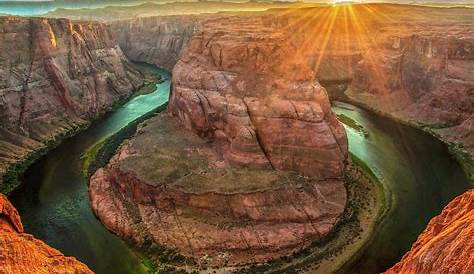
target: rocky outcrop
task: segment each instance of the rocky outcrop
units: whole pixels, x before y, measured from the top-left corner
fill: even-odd
[[[183,15],[183,16],[148,17],[112,22],[111,25],[112,30],[117,37],[120,46],[126,55],[132,60],[150,63],[171,71],[178,60],[187,43],[195,32],[200,28],[202,22],[208,17],[206,16]]]
[[[79,274],[93,273],[87,266],[78,261],[74,258],[65,256],[57,250],[50,247],[41,241],[24,232],[21,220],[16,210],[6,197],[0,194],[0,272],[7,274],[30,273],[72,273]]]
[[[405,254],[401,261],[384,273],[389,274],[402,273],[406,274],[417,273],[450,273],[465,274],[474,272],[474,261],[472,257],[474,250],[474,190],[471,190],[459,196],[449,203],[443,210],[441,214],[433,218],[414,244],[409,252]]]
[[[0,174],[1,177],[12,165],[24,159],[33,152],[44,147],[59,136],[84,124],[110,108],[116,102],[131,95],[134,90],[142,84],[142,74],[134,69],[125,57],[105,24],[72,22],[65,19],[57,19],[2,17],[0,21]]]
[[[294,47],[285,41],[285,35],[264,18],[250,21],[235,16],[224,20],[217,19],[206,22],[201,32],[193,37],[173,71],[173,86],[168,115],[162,114],[142,124],[133,138],[124,144],[106,167],[97,171],[90,181],[90,194],[94,211],[104,224],[117,234],[151,250],[159,246],[172,250],[201,264],[219,267],[260,263],[275,258],[291,254],[321,239],[334,229],[344,210],[346,202],[346,192],[343,182],[343,172],[347,155],[347,142],[344,129],[331,111],[326,91],[314,79],[313,71],[295,53]]]
[[[226,161],[243,166],[270,166],[278,170],[292,170],[307,175],[323,178],[341,178],[347,153],[347,142],[344,130],[332,112],[326,92],[314,79],[314,73],[296,52],[294,46],[285,41],[287,36],[284,32],[270,26],[272,18],[255,18],[249,23],[237,18],[225,18],[228,24],[234,24],[231,29],[226,25],[222,27],[218,25],[223,20],[209,21],[204,32],[195,36],[188,46],[187,50],[173,70],[173,89],[169,107],[169,112],[180,120],[185,127],[214,142],[222,152]]]

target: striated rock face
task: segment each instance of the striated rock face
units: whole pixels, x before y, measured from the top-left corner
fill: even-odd
[[[324,237],[335,227],[345,208],[346,192],[342,179],[347,152],[347,142],[344,130],[333,114],[324,88],[314,81],[314,74],[295,54],[294,47],[285,41],[285,35],[263,18],[250,21],[232,17],[224,20],[210,20],[203,25],[202,32],[193,37],[173,71],[173,87],[168,114],[162,114],[142,124],[133,138],[124,144],[106,167],[97,171],[90,181],[90,195],[95,213],[107,227],[119,235],[151,250],[158,246],[164,246],[192,259],[198,263],[219,267],[258,263],[293,253]]]
[[[142,76],[127,60],[106,26],[99,23],[78,23],[63,19],[48,19],[38,18],[30,19],[10,17],[1,17],[0,23],[0,176],[4,173],[10,165],[25,158],[29,153],[40,148],[60,135],[77,127],[96,117],[108,109],[116,102],[131,95],[132,91],[142,84]]]
[[[131,20],[117,21],[111,23],[111,29],[117,37],[120,46],[127,56],[133,60],[145,62],[153,64],[171,71],[178,60],[187,43],[195,32],[200,28],[201,22],[205,20],[207,16],[200,16],[186,15],[184,16],[174,16],[152,17],[139,18]]]
[[[66,257],[57,250],[50,247],[41,241],[36,239],[31,235],[24,233],[23,227],[17,211],[4,195],[0,194],[0,272],[7,274],[30,273],[64,273],[79,274],[94,273],[88,267],[72,257]]]
[[[450,273],[465,274],[474,272],[474,261],[472,257],[474,250],[474,190],[471,190],[459,196],[452,201],[443,209],[442,213],[431,220],[424,232],[420,235],[410,251],[405,255],[400,262],[386,272],[386,274],[405,273],[403,274],[418,273]]]
[[[341,178],[347,153],[347,142],[344,130],[332,112],[326,92],[314,79],[314,74],[301,57],[295,54],[296,48],[286,41],[286,34],[268,25],[272,18],[256,18],[250,22],[243,20],[227,18],[226,22],[234,26],[230,30],[228,25],[220,26],[221,20],[208,22],[203,33],[195,36],[190,43],[187,50],[173,70],[173,89],[169,107],[169,112],[180,120],[185,127],[214,142],[228,162],[244,166],[270,166],[278,170],[290,170],[321,178]],[[255,22],[261,21],[260,25],[255,26]]]

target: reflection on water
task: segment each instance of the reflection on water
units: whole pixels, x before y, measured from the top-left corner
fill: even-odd
[[[333,109],[336,113],[348,116],[360,124],[369,132],[370,136],[366,137],[349,127],[345,127],[348,135],[350,151],[366,163],[391,191],[392,195],[392,209],[381,227],[376,233],[373,241],[357,263],[349,268],[351,273],[380,273],[401,259],[403,254],[408,251],[413,243],[432,217],[440,213],[443,207],[456,196],[464,192],[470,187],[470,183],[459,165],[449,153],[445,145],[434,138],[420,131],[394,122],[369,113],[359,108],[343,103],[336,103]]]
[[[155,91],[149,94],[137,96],[117,110],[96,122],[89,129],[78,135],[65,141],[57,148],[30,168],[26,175],[24,186],[12,195],[11,200],[20,212],[26,231],[61,251],[66,255],[76,257],[97,273],[145,273],[146,268],[142,265],[136,253],[132,250],[120,239],[106,230],[93,214],[90,207],[86,181],[83,177],[81,171],[81,156],[88,148],[104,138],[116,132],[134,120],[168,101],[170,82],[170,75],[166,71],[153,68],[154,72],[161,74],[167,80],[157,86]]]

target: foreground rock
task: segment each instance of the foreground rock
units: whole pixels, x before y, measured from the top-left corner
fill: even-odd
[[[98,170],[91,179],[90,194],[94,211],[109,229],[151,251],[159,247],[170,249],[201,264],[219,267],[258,263],[293,253],[324,237],[335,227],[345,208],[346,192],[343,182],[343,172],[347,155],[347,142],[344,130],[332,112],[325,90],[313,80],[314,74],[295,54],[293,46],[285,41],[285,36],[276,29],[268,26],[266,18],[250,21],[234,18],[207,21],[201,33],[194,36],[173,71],[173,88],[169,108],[169,116],[162,114],[142,124],[134,138],[124,144],[106,167]]]
[[[0,272],[7,274],[30,273],[69,273],[80,274],[93,273],[87,266],[72,257],[67,257],[57,250],[50,247],[41,241],[36,239],[31,235],[24,233],[20,217],[16,210],[6,197],[0,194]]]
[[[420,235],[410,251],[404,256],[400,262],[386,272],[388,274],[402,273],[406,274],[413,273],[450,273],[465,274],[474,272],[474,262],[472,256],[474,249],[474,209],[474,190],[470,190],[454,199],[443,209],[442,213],[431,220],[424,232]]]
[[[48,19],[38,18],[30,19],[11,17],[0,17],[0,24],[0,178],[8,171],[15,174],[15,170],[8,170],[15,164],[22,161],[35,151],[43,148],[60,136],[75,130],[108,109],[119,100],[127,97],[143,83],[141,73],[134,69],[125,57],[105,25],[97,23],[78,23],[63,19]]]

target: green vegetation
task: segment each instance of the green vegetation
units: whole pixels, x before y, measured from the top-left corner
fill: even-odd
[[[448,146],[450,152],[456,157],[458,161],[462,166],[469,179],[474,183],[474,161],[473,157],[469,154],[462,144],[455,144],[453,143]]]
[[[341,113],[342,114],[337,114],[339,121],[363,135],[364,137],[368,138],[369,136],[369,132],[361,125],[356,121],[346,115]]]
[[[124,139],[130,138],[136,131],[138,124],[152,117],[157,113],[161,112],[165,110],[168,104],[166,103],[131,122],[116,133],[96,143],[86,150],[82,157],[82,172],[86,178],[89,178],[95,171],[101,167],[105,166],[110,159],[122,143]]]

